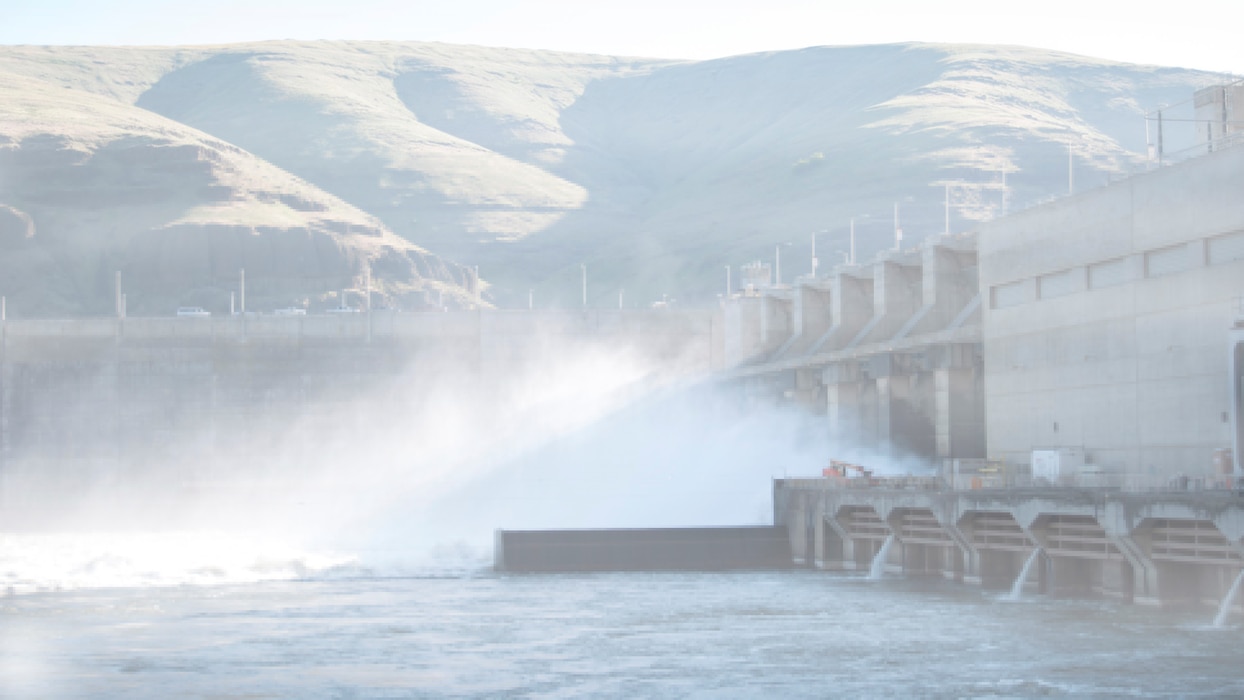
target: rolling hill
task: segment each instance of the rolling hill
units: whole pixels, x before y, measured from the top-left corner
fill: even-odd
[[[766,258],[783,246],[785,278],[808,271],[812,234],[827,263],[840,258],[850,217],[857,217],[862,256],[892,246],[896,202],[907,243],[943,229],[945,182],[951,182],[953,230],[1001,213],[1003,171],[1012,208],[1066,191],[1069,147],[1080,187],[1093,186],[1144,165],[1146,109],[1183,100],[1217,76],[1182,69],[1130,65],[1027,48],[914,44],[818,48],[691,62],[416,43],[362,42],[271,42],[213,47],[0,47],[0,290],[39,313],[100,313],[109,309],[110,270],[125,269],[134,309],[152,314],[184,302],[221,308],[241,266],[263,304],[322,303],[370,270],[380,290],[406,306],[425,306],[444,296],[460,306],[474,303],[471,266],[491,283],[486,298],[502,306],[525,306],[531,289],[538,306],[577,306],[581,262],[588,265],[591,303],[641,305],[664,296],[706,304],[722,289],[723,267]]]

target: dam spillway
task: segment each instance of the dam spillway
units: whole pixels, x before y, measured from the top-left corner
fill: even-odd
[[[797,565],[840,571],[866,571],[887,539],[896,544],[879,565],[882,570],[913,576],[937,576],[1000,591],[1010,588],[1037,551],[1044,552],[1033,578],[1039,592],[1068,597],[1100,595],[1148,605],[1219,604],[1244,566],[1244,498],[1230,488],[1133,492],[1111,489],[1042,486],[958,490],[944,487],[937,479],[851,480],[805,478],[774,480],[775,523],[785,525],[790,536],[792,557]]]
[[[589,391],[584,385],[621,366],[644,369],[641,389],[708,373],[719,364],[713,339],[720,327],[712,310],[588,310],[576,311],[382,312],[293,316],[93,318],[68,320],[0,319],[0,522],[47,522],[99,493],[160,488],[164,494],[249,493],[251,480],[282,474],[289,482],[276,490],[287,494],[305,482],[311,469],[329,470],[385,443],[387,455],[427,446],[435,431],[412,432],[411,422],[451,403],[472,421],[504,421],[501,413],[518,387],[541,386],[553,367],[577,372],[578,397]],[[177,500],[136,497],[146,511]],[[40,507],[44,496],[61,504],[60,510]]]

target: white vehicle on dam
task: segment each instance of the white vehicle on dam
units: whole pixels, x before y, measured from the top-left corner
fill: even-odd
[[[176,312],[176,317],[210,317],[212,313],[200,307],[179,307]]]

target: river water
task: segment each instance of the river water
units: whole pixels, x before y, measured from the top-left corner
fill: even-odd
[[[58,481],[42,491],[9,474],[0,484],[0,520],[0,698],[300,698],[519,697],[542,698],[1035,697],[1244,697],[1242,619],[1213,628],[1214,610],[1168,612],[1104,602],[1021,599],[945,582],[806,571],[708,574],[495,575],[489,569],[493,529],[692,526],[769,524],[773,476],[818,473],[828,454],[875,466],[883,473],[908,473],[914,467],[830,445],[816,416],[742,408],[710,389],[663,394],[632,404],[618,397],[617,363],[610,360],[535,381],[531,396],[491,403],[488,422],[444,390],[401,416],[331,417],[359,432],[350,441],[313,440],[306,445],[252,446],[259,458],[237,464],[171,463],[155,476],[206,475],[197,491],[124,475],[72,489]],[[315,428],[290,433],[310,441]]]
[[[38,592],[0,596],[0,698],[163,698],[652,697],[1244,697],[1241,620],[1215,630],[1210,610],[1167,612],[1106,602],[1033,598],[1012,603],[998,594],[940,581],[885,579],[807,571],[710,574],[497,575],[481,568],[424,576],[381,577],[358,571],[316,578],[221,585],[189,585]]]

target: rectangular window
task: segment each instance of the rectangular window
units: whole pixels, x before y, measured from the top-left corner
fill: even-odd
[[[1209,258],[1210,264],[1221,264],[1244,259],[1244,231],[1219,236],[1209,239]]]
[[[1042,299],[1053,298],[1073,293],[1076,289],[1076,274],[1080,270],[1067,270],[1042,276],[1038,280],[1038,296]]]
[[[1032,300],[1030,296],[1031,284],[1027,279],[997,286],[992,288],[992,308],[999,309],[1019,305]]]
[[[1191,265],[1191,258],[1187,245],[1180,245],[1148,252],[1145,257],[1146,265],[1146,277],[1156,277],[1177,273],[1189,269]]]
[[[1115,259],[1089,266],[1089,288],[1094,289],[1103,288],[1125,283],[1131,281],[1133,268],[1130,259],[1126,258]]]

